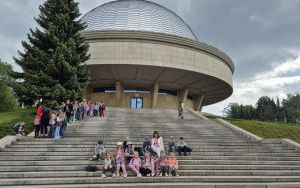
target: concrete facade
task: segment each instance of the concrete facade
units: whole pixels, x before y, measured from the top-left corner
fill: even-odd
[[[91,72],[92,77],[86,97],[89,100],[95,101],[100,99],[106,101],[109,106],[120,107],[130,107],[130,97],[143,97],[144,108],[176,108],[180,102],[184,102],[186,107],[196,110],[201,110],[203,106],[216,103],[225,99],[232,94],[232,76],[234,69],[234,65],[230,58],[222,52],[215,48],[206,44],[193,40],[165,34],[139,31],[98,31],[94,32],[85,32],[84,35],[87,39],[89,43],[91,57],[87,64]],[[96,91],[92,92],[96,88],[106,88],[113,87],[115,91],[112,93],[100,93]],[[124,92],[124,90],[136,89],[141,88],[146,89],[148,93]],[[177,96],[171,95],[165,95],[160,92],[165,90],[177,93]]]

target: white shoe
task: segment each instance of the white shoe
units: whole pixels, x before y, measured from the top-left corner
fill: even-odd
[[[112,178],[115,178],[117,176],[114,174],[112,174]]]
[[[104,174],[103,173],[101,177],[103,178],[106,178],[106,175]]]
[[[168,174],[166,172],[165,176],[168,177]]]
[[[138,175],[137,173],[137,177],[139,177],[139,178],[143,176],[139,173]]]
[[[162,173],[160,173],[159,176],[162,176]]]

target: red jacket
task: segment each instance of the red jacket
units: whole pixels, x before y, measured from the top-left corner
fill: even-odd
[[[41,118],[43,114],[43,112],[42,105],[40,105],[37,109],[37,116],[39,116]]]

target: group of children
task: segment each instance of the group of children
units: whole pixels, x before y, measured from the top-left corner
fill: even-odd
[[[113,177],[122,177],[127,178],[127,173],[126,166],[128,166],[134,173],[137,177],[150,176],[179,176],[177,172],[178,170],[178,162],[173,151],[169,153],[169,159],[167,159],[165,151],[162,151],[159,156],[149,150],[145,150],[142,154],[137,147],[133,148],[133,142],[126,140],[126,145],[122,142],[118,142],[116,149],[112,152],[108,152],[107,153],[102,140],[98,141],[98,143],[95,148],[95,152],[91,160],[98,160],[104,163],[102,176],[103,178],[107,177],[107,172],[111,172]]]
[[[103,101],[92,103],[94,102],[84,101],[80,103],[74,103],[73,105],[73,109],[74,119],[77,120],[84,120],[89,119],[93,117],[105,117],[106,107],[105,101],[104,103]]]
[[[68,124],[80,120],[85,120],[94,117],[105,117],[105,103],[101,101],[101,102],[94,103],[88,102],[84,99],[81,103],[75,102],[71,102],[68,100],[60,106],[55,108],[49,108],[47,101],[43,106],[40,102],[37,106],[37,114],[34,120],[35,138],[43,137],[44,138],[54,138],[56,139],[64,137],[66,128]]]

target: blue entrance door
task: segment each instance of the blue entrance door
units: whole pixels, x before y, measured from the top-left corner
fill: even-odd
[[[141,97],[131,97],[130,105],[131,109],[142,109],[143,107],[143,98]]]

